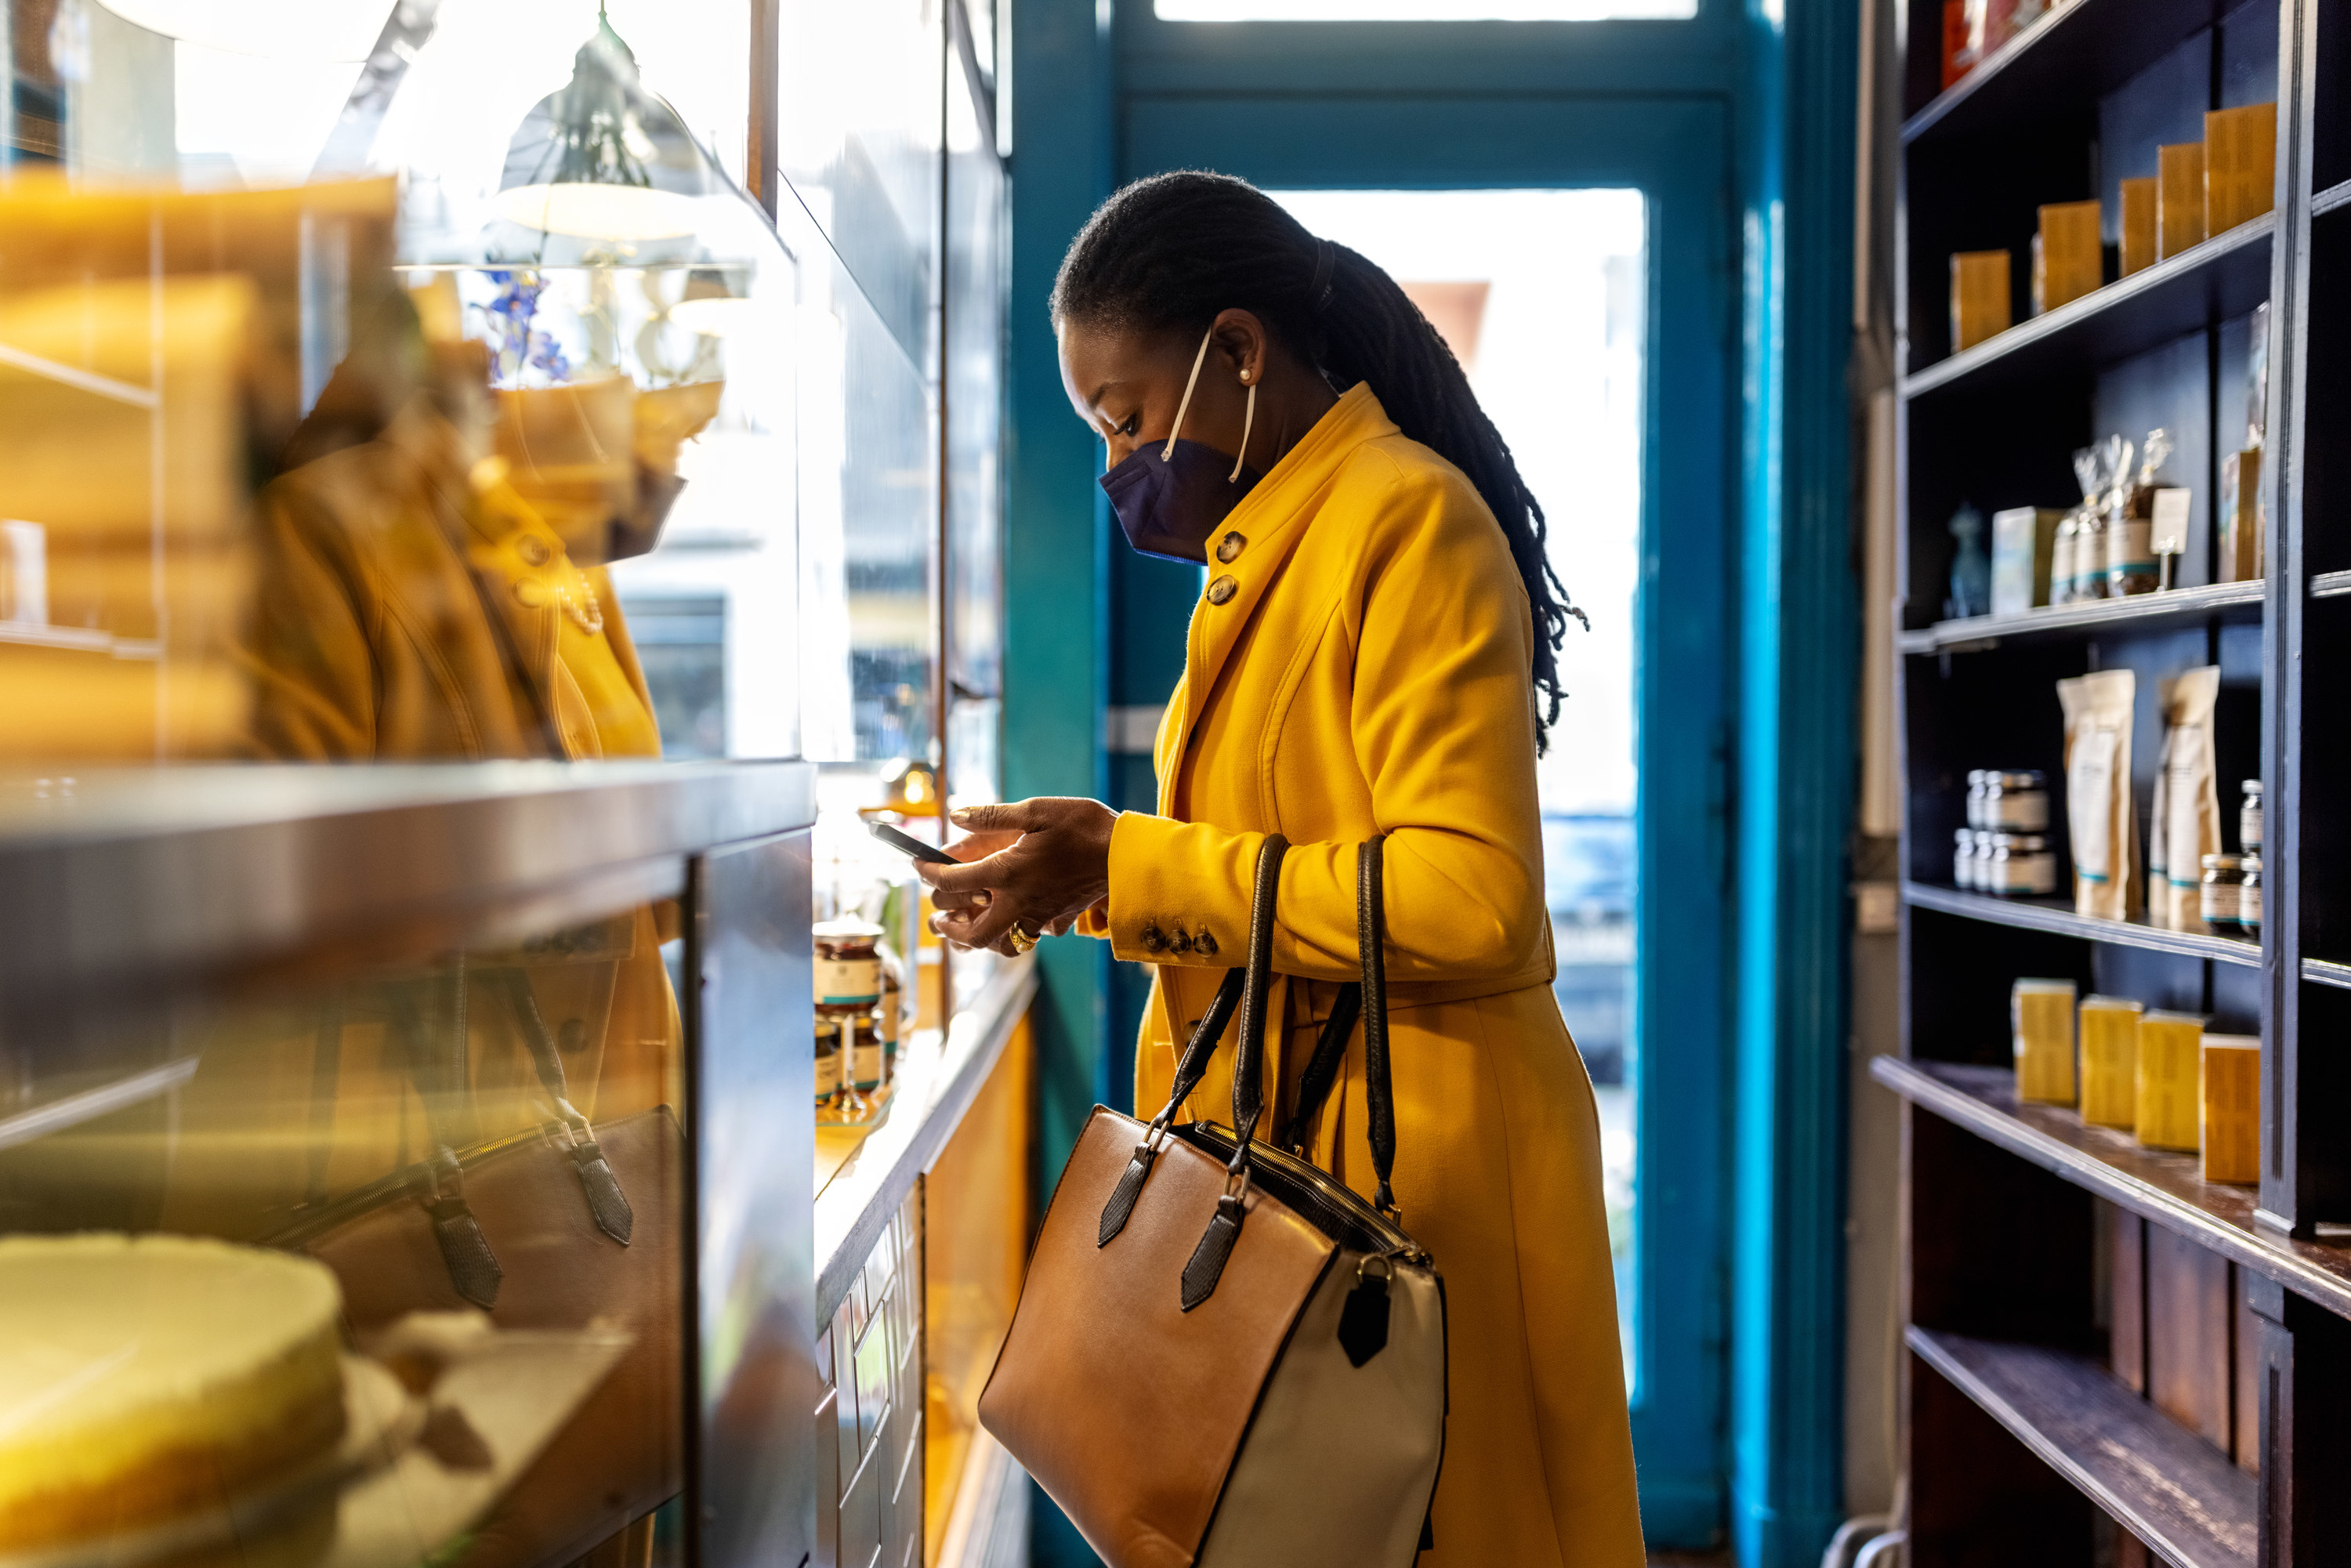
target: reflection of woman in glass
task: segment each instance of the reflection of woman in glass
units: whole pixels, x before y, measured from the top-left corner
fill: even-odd
[[[1355,846],[1384,833],[1397,1126],[1395,1189],[1410,1229],[1444,1271],[1450,1320],[1450,1423],[1427,1562],[1467,1564],[1640,1564],[1643,1561],[1592,1092],[1553,998],[1534,760],[1561,709],[1553,652],[1573,611],[1545,563],[1542,515],[1446,345],[1391,278],[1359,254],[1315,238],[1260,192],[1228,177],[1179,172],[1130,185],[1094,215],[1064,260],[1052,301],[1071,402],[1109,444],[1108,489],[1129,541],[1147,552],[1208,563],[1180,682],[1157,737],[1158,811],[1117,813],[1094,800],[1044,799],[963,811],[965,868],[925,866],[949,939],[1015,952],[1075,923],[1111,939],[1116,956],[1157,966],[1137,1051],[1135,1104],[1164,1104],[1183,1040],[1245,947],[1253,864],[1264,834],[1288,838],[1273,950],[1286,1028],[1269,1036],[1270,1124],[1280,1126],[1339,983],[1357,975]],[[1360,1032],[1307,1152],[1361,1192],[1371,1193]],[[1227,1050],[1189,1106],[1220,1120],[1230,1094]]]

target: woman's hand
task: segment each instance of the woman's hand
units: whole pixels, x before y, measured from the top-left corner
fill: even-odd
[[[934,889],[933,930],[957,946],[990,948],[1010,956],[1025,950],[1038,935],[1065,933],[1086,910],[1107,898],[1109,847],[1117,813],[1096,800],[1075,798],[1035,798],[1019,802],[967,808],[952,813],[950,820],[971,835],[946,847],[963,864],[916,863],[917,873]]]

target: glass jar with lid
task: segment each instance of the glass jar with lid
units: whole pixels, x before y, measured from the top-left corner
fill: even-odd
[[[1971,828],[1960,828],[1955,831],[1954,867],[1953,874],[1955,886],[1964,891],[1973,891],[1977,885],[1976,831]]]
[[[2050,896],[2055,891],[2055,863],[2046,838],[2038,834],[1995,833],[1991,836],[1991,853],[1980,873],[1985,891],[2009,897]]]
[[[2262,779],[2252,779],[2241,782],[2242,799],[2240,814],[2241,852],[2246,856],[2256,856],[2262,852],[2264,845],[2264,790]]]
[[[2240,888],[2240,926],[2249,939],[2258,940],[2263,925],[2263,901],[2262,879],[2262,861],[2259,855],[2250,854],[2243,857],[2244,880]]]
[[[1992,831],[2022,833],[2045,833],[2049,823],[2048,800],[2043,774],[2037,770],[1987,772],[1984,781],[1983,819],[1980,826]]]
[[[871,1009],[882,1000],[883,967],[881,945],[885,933],[881,925],[852,915],[815,924],[811,929],[814,949],[813,999],[820,1012]]]
[[[1967,774],[1967,785],[1965,823],[1970,830],[1988,826],[1985,811],[1986,798],[1991,771],[1983,769],[1970,769]]]
[[[2242,889],[2246,877],[2245,858],[2228,854],[2207,854],[2201,859],[2200,915],[2203,923],[2217,933],[2233,935],[2241,930],[2242,908]]]
[[[815,1106],[820,1119],[832,1108],[841,1091],[842,1080],[842,1064],[840,1019],[820,1015],[815,1021]]]

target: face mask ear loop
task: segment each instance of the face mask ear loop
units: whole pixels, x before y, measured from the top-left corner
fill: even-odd
[[[1254,403],[1257,389],[1252,383],[1249,388],[1245,415],[1244,434],[1233,470],[1228,476],[1228,482],[1237,482],[1244,464],[1250,429],[1253,423]]]
[[[1213,334],[1213,327],[1205,334],[1188,379],[1171,434],[1162,450],[1163,464],[1170,459],[1191,397],[1196,388],[1198,375]]]

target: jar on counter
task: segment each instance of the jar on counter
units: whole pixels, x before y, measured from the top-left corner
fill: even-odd
[[[842,1030],[848,1048],[848,1082],[861,1097],[870,1100],[879,1095],[887,1080],[887,1066],[877,1018],[872,1013],[854,1014],[842,1020]]]
[[[2240,925],[2246,937],[2258,940],[2263,925],[2263,903],[2261,858],[2257,855],[2243,856],[2244,881],[2240,887]]]
[[[2264,792],[2262,781],[2255,778],[2241,783],[2242,797],[2239,823],[2241,854],[2257,857],[2262,851],[2264,846]]]
[[[1986,817],[1986,800],[1991,772],[1984,769],[1972,769],[1968,772],[1965,821],[1969,829],[1979,829],[1990,825]]]
[[[2049,824],[2049,805],[2043,773],[2037,770],[1993,771],[1985,774],[1984,817],[1980,826],[1996,831],[2017,833],[2045,833]]]
[[[881,998],[877,1011],[878,1028],[883,1053],[885,1081],[894,1081],[897,1074],[897,1061],[904,1018],[905,1001],[901,965],[895,954],[885,948],[883,953],[883,962]]]
[[[841,1094],[842,1084],[842,1063],[840,1019],[821,1015],[815,1019],[815,1107],[820,1114],[833,1106]]]
[[[2242,890],[2246,876],[2244,857],[2227,854],[2211,854],[2201,857],[2200,917],[2215,933],[2234,935],[2241,929],[2242,911]]]
[[[815,962],[813,978],[814,1001],[819,1009],[870,1009],[882,999],[883,965],[879,946],[885,933],[882,926],[852,915],[816,924],[812,928]]]
[[[2049,896],[2055,892],[2055,862],[2045,837],[2036,834],[1994,833],[1991,837],[1990,856],[1980,872],[1986,892],[2010,897]]]

